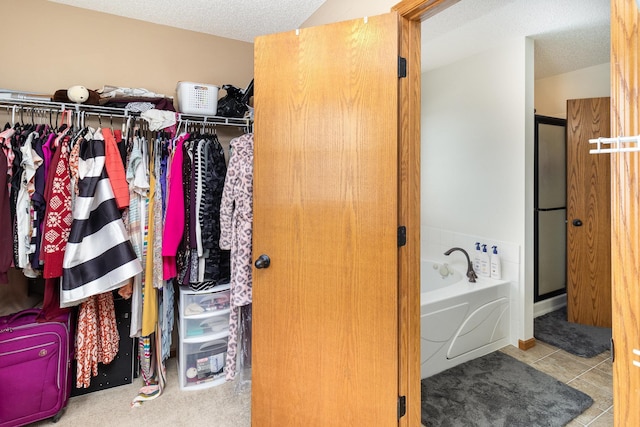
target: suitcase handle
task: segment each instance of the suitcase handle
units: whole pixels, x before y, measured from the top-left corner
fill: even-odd
[[[37,317],[37,316],[41,311],[41,309],[33,308],[31,309],[26,309],[18,312],[10,316],[6,316],[7,321],[3,322],[3,323],[10,324],[21,317],[29,315],[33,315]]]

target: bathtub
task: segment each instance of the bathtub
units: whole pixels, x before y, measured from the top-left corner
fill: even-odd
[[[508,281],[502,281],[485,278],[478,278],[476,283],[470,283],[462,272],[446,264],[429,260],[421,260],[421,378],[425,378],[469,360],[485,355],[509,344],[510,323],[509,319],[510,285]]]

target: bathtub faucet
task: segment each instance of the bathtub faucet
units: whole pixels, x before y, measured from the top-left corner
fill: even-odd
[[[476,281],[477,276],[473,269],[473,267],[472,263],[468,254],[463,248],[457,247],[453,247],[444,253],[444,255],[449,256],[452,252],[457,251],[461,251],[465,256],[467,260],[468,265],[467,268],[467,272],[466,274],[469,280],[469,282],[475,283]]]

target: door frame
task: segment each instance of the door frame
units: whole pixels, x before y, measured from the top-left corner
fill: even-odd
[[[406,245],[399,248],[398,261],[398,328],[399,382],[398,386],[399,396],[406,396],[406,414],[399,419],[399,426],[421,426],[420,353],[420,153],[421,133],[420,129],[421,113],[421,25],[422,21],[457,3],[460,0],[403,0],[390,9],[399,14],[399,56],[405,58],[407,63],[407,76],[399,80],[398,169],[398,226],[406,226]]]
[[[391,8],[398,13],[400,21],[400,56],[407,58],[407,78],[399,81],[399,109],[401,121],[399,125],[399,204],[398,221],[407,226],[407,244],[399,250],[398,280],[399,300],[399,394],[407,397],[407,414],[399,420],[399,426],[420,426],[420,294],[419,290],[420,260],[420,144],[421,58],[420,44],[421,22],[455,4],[460,0],[403,0]],[[612,17],[611,104],[611,133],[634,135],[638,132],[638,121],[637,92],[629,93],[630,88],[637,87],[638,80],[637,73],[632,72],[638,68],[639,58],[635,49],[638,39],[638,11],[631,0],[611,0]],[[612,203],[612,282],[623,284],[632,277],[630,273],[638,261],[630,255],[637,253],[638,241],[626,242],[619,220],[622,216],[618,204]],[[619,423],[637,416],[629,413],[626,400],[630,387],[619,391],[614,383],[615,421]],[[621,186],[626,189],[623,176],[616,167],[631,161],[615,154],[612,158],[612,179],[615,183],[614,190]],[[637,228],[638,221],[633,214],[637,212],[638,201],[627,202],[625,209],[630,211],[627,226]],[[614,376],[628,374],[617,362],[614,366]],[[628,58],[623,67],[613,62],[619,54]],[[614,339],[618,330],[616,322],[622,321],[624,316],[614,316]],[[627,38],[622,37],[625,24],[631,33]],[[637,191],[637,182],[626,183]]]
[[[399,359],[399,393],[407,396],[407,416],[400,419],[399,426],[420,426],[420,314],[419,310],[420,206],[419,190],[420,184],[420,89],[421,85],[420,22],[455,4],[460,0],[403,0],[391,9],[400,15],[400,56],[407,58],[407,78],[400,81],[399,90],[399,105],[401,121],[399,128],[399,222],[407,226],[407,245],[399,252]],[[612,17],[611,94],[611,133],[634,135],[638,133],[638,121],[637,92],[629,93],[630,88],[637,87],[637,72],[639,61],[636,48],[638,40],[638,10],[631,0],[611,0]],[[632,255],[637,253],[638,241],[630,242],[625,239],[620,219],[625,219],[623,213],[629,210],[626,226],[637,229],[637,200],[628,200],[623,209],[612,202],[612,283],[626,284],[637,261]],[[637,418],[628,407],[629,389],[637,390],[638,380],[620,391],[614,382],[615,422],[620,425],[626,420]],[[633,171],[637,165],[627,158],[615,154],[612,158],[612,171],[613,191],[620,188],[637,190],[637,182],[627,182],[617,166],[622,170],[631,163]],[[614,376],[628,377],[628,362],[623,368],[618,360],[614,365]],[[616,323],[624,320],[624,316],[613,315],[613,338],[623,329]],[[627,57],[622,66],[616,62],[618,55]],[[631,345],[622,337],[618,337],[618,344]],[[626,27],[631,32],[626,37],[621,37]]]

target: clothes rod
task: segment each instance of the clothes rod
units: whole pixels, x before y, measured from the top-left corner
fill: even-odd
[[[235,118],[218,116],[200,115],[193,115],[189,114],[177,113],[177,117],[178,121],[193,123],[194,122],[210,124],[219,124],[224,125],[246,127],[250,127],[252,123],[251,119],[245,118]]]
[[[602,138],[590,139],[589,143],[598,146],[588,152],[591,154],[618,153],[629,152],[640,152],[640,135],[636,136],[624,137]],[[603,146],[607,146],[611,148],[603,148]]]
[[[0,99],[0,106],[7,108],[14,107],[26,109],[40,109],[61,111],[72,111],[77,113],[83,111],[92,112],[95,114],[116,115],[114,114],[127,115],[138,115],[138,114],[122,108],[90,105],[71,103],[63,103],[41,100],[42,101],[29,100],[7,99]]]
[[[70,103],[63,103],[41,100],[0,99],[0,108],[4,108],[16,110],[21,109],[24,111],[34,109],[39,109],[51,111],[70,111],[77,114],[81,113],[90,114],[98,116],[129,117],[140,117],[140,113],[121,108],[80,104]],[[236,118],[211,115],[195,115],[180,113],[176,113],[176,118],[178,121],[201,124],[205,123],[210,124],[242,127],[251,129],[253,122],[250,118]]]

